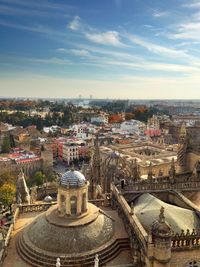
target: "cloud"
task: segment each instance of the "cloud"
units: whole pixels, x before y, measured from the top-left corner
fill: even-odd
[[[80,21],[80,17],[79,16],[75,16],[72,21],[68,24],[68,28],[74,31],[75,31],[79,30],[81,26]]]
[[[96,33],[85,33],[85,37],[90,41],[96,43],[105,45],[120,46],[118,47],[124,46],[121,42],[120,40],[119,33],[116,31],[106,31],[108,32]]]
[[[126,37],[133,43],[140,46],[145,48],[146,49],[151,52],[159,55],[163,55],[169,57],[176,58],[189,57],[186,52],[182,50],[178,50],[171,48],[159,45],[153,43],[142,39],[134,35],[128,34],[126,34]]]
[[[200,22],[198,21],[194,21],[192,22],[184,23],[176,26],[176,32],[167,34],[169,35],[167,36],[172,39],[184,39],[188,40],[188,39],[196,41],[200,41]]]
[[[79,56],[84,57],[89,56],[89,52],[87,50],[81,49],[70,49],[71,53],[75,55],[75,56]]]
[[[88,50],[84,49],[71,49],[59,48],[55,50],[58,52],[60,52],[68,54],[73,54],[73,55],[82,57],[86,57],[90,56],[90,54]]]
[[[159,11],[155,10],[153,13],[153,17],[156,18],[165,17],[169,15],[169,13],[165,11]]]
[[[13,28],[21,30],[30,31],[34,32],[43,33],[48,35],[52,37],[53,36],[65,36],[64,34],[53,29],[42,25],[29,26],[21,25],[23,24],[18,24],[10,22],[4,20],[0,20],[0,25],[11,28]]]
[[[3,14],[9,15],[22,16],[31,16],[50,17],[54,17],[58,14],[52,11],[51,12],[49,11],[39,10],[31,8],[31,9],[27,11],[27,9],[23,8],[13,7],[4,5],[0,5],[0,13]],[[64,16],[66,17],[66,13]]]
[[[200,42],[200,1],[188,1],[189,3],[182,5],[183,7],[190,8],[194,8],[195,10],[190,14],[189,21],[188,19],[184,22],[178,23],[175,25],[173,25],[173,29],[168,33],[166,35],[168,38],[176,40],[180,39],[185,40],[190,40],[194,45],[194,41]]]
[[[183,7],[192,8],[200,8],[200,1],[198,0],[196,1],[190,1],[190,3],[184,4],[183,3]]]
[[[68,65],[72,63],[68,60],[58,58],[54,57],[53,58],[22,58],[23,61],[25,59],[25,61],[32,63],[46,64],[61,65]]]
[[[100,55],[100,57],[105,56],[107,59],[108,57],[108,56],[112,58],[125,60],[129,61],[132,60],[141,60],[142,58],[140,56],[136,55],[133,54],[135,53],[121,52],[117,51],[112,48],[97,47],[95,46],[79,44],[75,44],[76,47],[80,49],[84,49],[89,51],[90,52],[94,54]]]
[[[196,73],[200,73],[200,69],[198,65],[197,66],[197,67],[181,65],[179,64],[174,64],[160,63],[148,61],[135,62],[117,61],[103,61],[105,65],[106,64],[115,66],[119,66],[133,69],[145,71],[155,71],[173,73],[192,74]]]
[[[20,62],[26,63],[41,64],[45,64],[62,65],[67,65],[71,64],[71,61],[67,60],[69,59],[64,59],[55,57],[47,58],[41,58],[25,57],[9,56],[5,56],[1,59],[4,60],[7,62],[11,60],[12,60],[12,63],[17,64],[21,63]]]
[[[30,8],[41,8],[40,9],[42,8],[46,10],[49,9],[61,11],[65,11],[67,9],[74,9],[74,6],[63,4],[57,3],[53,3],[48,1],[34,0],[1,0],[2,3],[8,4],[22,6]],[[30,9],[29,8],[29,13],[30,11]]]

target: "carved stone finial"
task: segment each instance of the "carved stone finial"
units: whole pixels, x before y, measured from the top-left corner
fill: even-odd
[[[99,267],[99,261],[98,254],[96,254],[95,257],[94,263],[94,267]]]
[[[193,228],[191,235],[196,235],[196,230]]]
[[[57,258],[56,261],[56,267],[60,267],[61,266],[60,262],[60,258]]]
[[[164,211],[164,207],[162,206],[160,210],[159,218],[159,222],[164,223],[165,221]]]
[[[134,215],[134,205],[132,201],[131,204],[131,210],[130,214],[133,215]]]
[[[190,234],[190,230],[188,228],[186,231],[186,236],[189,236]]]
[[[180,237],[181,236],[185,236],[185,232],[183,228],[181,231]]]

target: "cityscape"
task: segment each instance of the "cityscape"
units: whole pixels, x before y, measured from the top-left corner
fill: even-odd
[[[0,0],[0,7],[0,181],[0,267],[200,267],[200,53],[200,0],[170,0],[166,1],[132,0],[75,0]]]

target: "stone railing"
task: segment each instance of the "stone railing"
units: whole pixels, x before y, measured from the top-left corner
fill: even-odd
[[[125,186],[123,191],[121,192],[134,191],[143,191],[141,192],[148,191],[156,191],[173,190],[188,191],[192,191],[199,190],[200,188],[200,181],[195,181],[179,182],[175,182],[173,183],[169,181],[153,181],[153,179],[150,183],[150,181],[142,182],[137,182],[133,184]]]
[[[200,248],[200,229],[198,230],[192,229],[194,230],[190,233],[189,229],[188,231],[187,229],[186,233],[182,230],[181,234],[176,233],[176,234],[172,236],[172,239],[171,244],[172,250],[184,250],[190,248]]]
[[[50,202],[52,203],[48,203],[34,204],[26,205],[24,204],[19,207],[20,213],[35,212],[44,211],[48,210],[51,206],[56,204],[56,202]]]
[[[12,232],[14,228],[15,222],[17,218],[19,215],[19,208],[16,208],[16,209],[13,215],[13,219],[12,222],[9,227],[5,238],[3,241],[3,247],[0,251],[0,267],[3,265],[4,258],[6,257],[7,253],[7,248],[9,244],[11,238]]]
[[[118,210],[120,215],[121,215],[126,218],[121,218],[124,219],[125,219],[125,224],[128,224],[126,225],[132,229],[128,229],[136,235],[140,243],[144,250],[143,249],[144,252],[147,251],[147,245],[148,235],[147,233],[141,224],[136,215],[132,214],[131,213],[131,209],[129,205],[126,201],[122,194],[121,194],[115,186],[114,184],[111,184],[112,192],[112,198],[116,200]]]

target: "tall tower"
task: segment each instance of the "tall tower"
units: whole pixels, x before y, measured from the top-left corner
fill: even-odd
[[[171,228],[167,222],[166,223],[164,213],[164,209],[165,208],[161,207],[159,217],[159,219],[153,223],[151,231],[152,237],[151,243],[153,244],[153,262],[152,267],[170,267],[171,253],[171,238],[172,234],[171,232]]]
[[[98,132],[96,135],[96,139],[94,141],[94,149],[93,154],[91,160],[91,176],[90,180],[91,188],[91,198],[95,198],[96,197],[95,194],[96,188],[99,184],[103,189],[103,185],[101,179],[101,173],[100,158],[99,141]]]
[[[53,155],[52,148],[50,146],[46,145],[47,146],[42,146],[41,151],[42,165],[42,169],[44,173],[49,174],[47,173],[52,172],[53,168]]]
[[[185,171],[186,167],[186,163],[187,141],[187,132],[185,123],[183,123],[180,130],[179,138],[179,142],[177,156],[178,171],[180,172]]]

